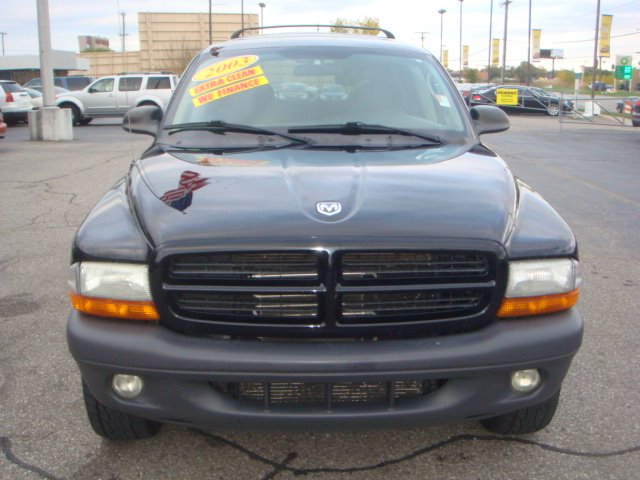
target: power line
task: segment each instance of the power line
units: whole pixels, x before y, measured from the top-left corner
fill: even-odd
[[[585,39],[583,40],[577,40],[569,41],[555,42],[553,43],[561,44],[580,43],[593,42],[593,39]],[[632,32],[623,34],[615,35],[613,35],[609,38],[616,38],[634,35],[639,35],[640,33],[640,32]]]

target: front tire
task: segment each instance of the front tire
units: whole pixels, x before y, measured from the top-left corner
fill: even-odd
[[[65,103],[65,104],[60,105],[60,108],[70,109],[72,113],[72,126],[76,126],[80,124],[82,120],[82,117],[80,112],[78,108],[74,105],[69,103]]]
[[[550,104],[547,109],[547,113],[551,116],[558,116],[560,111],[560,108],[558,104]]]
[[[156,435],[161,427],[160,423],[125,413],[114,410],[101,404],[93,395],[83,381],[82,384],[84,401],[87,414],[91,425],[95,433],[110,440],[134,440],[148,438]]]
[[[531,433],[544,429],[551,421],[556,411],[560,394],[559,390],[555,395],[543,402],[508,413],[480,421],[487,430],[504,435],[511,434],[524,434]]]

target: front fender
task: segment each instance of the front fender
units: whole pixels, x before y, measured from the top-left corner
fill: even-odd
[[[65,96],[57,98],[55,102],[56,106],[61,107],[65,104],[72,104],[77,107],[82,116],[86,115],[85,114],[85,107],[81,101],[74,97],[63,97]]]
[[[521,181],[517,180],[518,200],[516,215],[513,228],[506,242],[507,253],[510,259],[572,256],[577,258],[577,241],[571,229],[555,210],[537,193]]]
[[[132,261],[145,262],[149,259],[150,245],[146,237],[140,228],[129,202],[126,185],[127,176],[116,183],[98,202],[90,212],[81,225],[74,240],[72,254],[72,261],[89,260]]]

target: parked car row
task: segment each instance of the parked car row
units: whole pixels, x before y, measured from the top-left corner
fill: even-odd
[[[74,125],[86,125],[97,117],[105,117],[122,116],[132,107],[143,105],[159,106],[164,111],[177,84],[177,77],[169,73],[154,72],[114,75],[93,80],[89,77],[55,77],[55,105],[62,108],[67,108],[71,110]],[[27,122],[28,112],[43,105],[41,80],[37,78],[27,82],[24,87],[14,81],[0,79],[0,108],[3,112],[7,123]]]

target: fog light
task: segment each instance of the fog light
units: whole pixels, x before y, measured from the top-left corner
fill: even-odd
[[[511,376],[511,384],[513,389],[518,392],[527,393],[536,389],[541,384],[541,377],[539,371],[536,369],[528,369],[526,370],[521,370],[513,372]]]
[[[113,376],[112,387],[115,393],[122,398],[129,400],[136,398],[142,391],[143,387],[143,380],[139,376],[122,374],[117,374]]]

